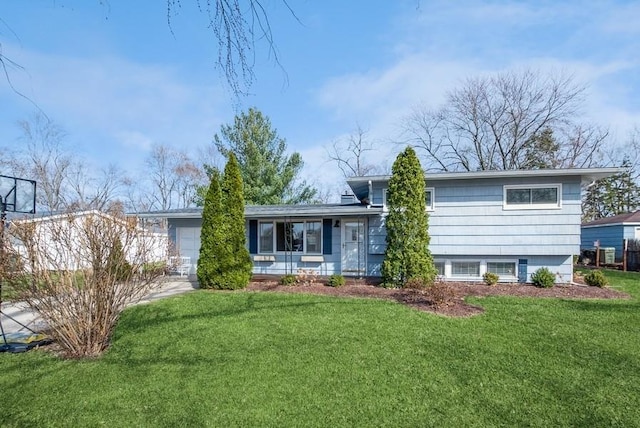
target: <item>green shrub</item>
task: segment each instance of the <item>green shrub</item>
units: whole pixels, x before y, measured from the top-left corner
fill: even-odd
[[[483,279],[486,284],[490,286],[497,284],[499,277],[500,276],[492,272],[487,272],[483,275]]]
[[[608,282],[604,274],[599,270],[592,270],[585,275],[584,278],[585,281],[589,286],[604,287],[608,285]]]
[[[333,287],[339,287],[345,285],[346,282],[344,277],[342,275],[338,274],[333,274],[328,278],[327,285]]]
[[[555,282],[555,276],[547,267],[542,267],[537,270],[532,274],[531,279],[534,285],[539,287],[548,288],[552,287]]]
[[[295,284],[297,280],[296,276],[292,274],[286,274],[281,277],[279,282],[281,286],[282,285],[290,286]]]

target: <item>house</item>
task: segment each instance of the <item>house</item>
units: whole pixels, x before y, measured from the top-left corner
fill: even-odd
[[[581,229],[581,249],[586,250],[594,249],[597,241],[600,248],[615,248],[615,256],[616,260],[621,260],[623,255],[623,241],[626,239],[640,239],[640,210],[635,212],[600,219],[582,224]]]
[[[478,281],[486,271],[499,274],[501,281],[528,282],[533,272],[544,266],[556,274],[558,282],[572,281],[573,257],[580,252],[581,190],[583,185],[618,172],[617,168],[493,171],[425,174],[427,190],[426,201],[429,217],[430,249],[440,276],[448,280]],[[390,176],[353,177],[347,181],[353,194],[343,196],[340,204],[312,205],[247,206],[245,210],[247,243],[254,264],[253,272],[257,274],[278,274],[295,273],[302,269],[325,275],[337,273],[347,276],[379,276],[385,250],[385,228],[387,188]],[[180,255],[197,261],[199,253],[202,209],[183,209],[164,212],[142,213],[140,217],[167,217],[170,237]],[[195,273],[195,262],[190,272]]]
[[[167,261],[168,238],[165,233],[151,232],[140,227],[129,219],[95,210],[88,211],[34,215],[22,218],[14,218],[8,225],[8,234],[10,245],[22,259],[31,261],[43,269],[55,271],[62,270],[73,271],[90,268],[95,257],[104,257],[101,251],[95,249],[96,243],[105,244],[116,238],[124,248],[126,258],[130,263],[138,265],[149,263]],[[32,258],[26,246],[31,246],[39,256],[36,261]]]

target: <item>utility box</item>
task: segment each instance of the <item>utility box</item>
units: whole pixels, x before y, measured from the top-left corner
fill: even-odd
[[[611,247],[607,247],[605,248],[600,248],[599,251],[599,262],[602,264],[614,264],[615,262],[615,248]]]

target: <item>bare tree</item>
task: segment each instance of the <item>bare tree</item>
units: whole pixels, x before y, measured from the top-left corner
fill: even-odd
[[[12,147],[4,147],[2,151],[3,164],[9,167],[9,172],[17,176],[34,180],[38,183],[36,202],[39,211],[55,212],[68,210],[105,209],[120,202],[118,198],[123,178],[123,172],[114,165],[95,171],[90,169],[86,162],[76,156],[65,144],[66,131],[38,111],[27,120],[17,122],[22,131],[19,145]]]
[[[146,160],[147,171],[151,186],[151,190],[148,194],[148,207],[163,210],[175,208],[184,208],[193,204],[195,199],[198,186],[204,181],[205,173],[199,168],[195,164],[186,153],[174,149],[166,145],[160,144],[153,147],[149,156]]]
[[[450,92],[445,105],[435,111],[419,107],[406,119],[405,128],[410,141],[424,155],[426,168],[432,170],[455,171],[527,169],[537,167],[571,167],[592,165],[597,159],[598,149],[608,133],[597,128],[582,126],[576,122],[584,96],[584,88],[574,83],[572,77],[564,75],[545,75],[528,70],[523,72],[508,72],[491,77],[469,79],[460,87]],[[553,160],[545,165],[532,161],[532,154],[544,153],[549,149],[553,149]],[[550,142],[543,139],[554,138]]]
[[[100,170],[93,174],[89,172],[85,163],[75,161],[70,169],[68,179],[69,194],[67,204],[67,209],[82,210],[94,209],[102,211],[106,211],[123,203],[120,199],[120,191],[125,180],[123,172],[115,165],[110,165]]]
[[[72,158],[62,145],[67,134],[63,129],[41,113],[37,112],[28,120],[22,120],[18,122],[23,134],[20,140],[21,144],[18,150],[12,150],[13,156],[12,164],[14,174],[38,181],[38,191],[36,201],[38,206],[50,211],[57,211],[63,209],[65,205],[65,183],[68,171],[72,164]]]
[[[376,147],[375,143],[367,138],[367,131],[357,124],[356,130],[344,140],[333,142],[332,147],[327,150],[327,155],[330,161],[334,162],[341,171],[345,178],[356,176],[364,176],[374,174],[380,172],[381,168],[377,165],[367,161],[367,155],[376,151]]]
[[[138,227],[136,219],[129,219],[122,216],[90,212],[82,215],[68,214],[53,217],[13,222],[9,229],[10,241],[8,260],[13,260],[12,269],[0,270],[3,278],[47,324],[54,339],[69,357],[88,357],[98,355],[107,348],[113,330],[121,312],[128,305],[137,301],[147,293],[163,270],[167,250],[166,235],[152,234]]]

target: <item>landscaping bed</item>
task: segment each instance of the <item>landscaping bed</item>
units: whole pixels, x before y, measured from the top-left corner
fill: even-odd
[[[608,287],[601,288],[577,284],[566,284],[558,285],[548,288],[542,288],[527,284],[502,283],[491,286],[481,283],[455,282],[441,282],[436,284],[436,295],[432,292],[424,292],[408,289],[389,289],[381,287],[375,280],[368,279],[347,281],[346,285],[339,287],[331,287],[326,285],[321,281],[306,284],[286,285],[279,285],[277,278],[268,278],[262,277],[251,282],[247,289],[253,291],[269,291],[273,292],[306,293],[347,297],[365,297],[395,300],[419,310],[430,312],[453,317],[463,317],[475,315],[484,312],[481,307],[467,303],[464,299],[468,296],[507,296],[547,298],[582,299],[627,299],[629,295]]]

